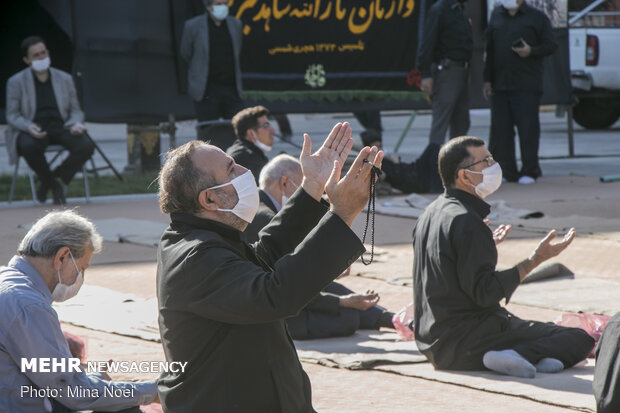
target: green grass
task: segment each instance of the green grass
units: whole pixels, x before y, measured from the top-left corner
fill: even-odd
[[[107,175],[96,178],[90,175],[88,180],[90,191],[90,196],[119,195],[124,194],[156,193],[158,189],[158,182],[153,182],[157,177],[157,172],[149,172],[143,176],[123,175],[123,181],[119,181],[114,175]],[[32,196],[29,181],[27,175],[18,176],[13,201],[32,200]],[[84,187],[82,175],[78,173],[67,188],[67,198],[80,197],[84,197]],[[0,175],[0,202],[4,202],[8,201],[12,179],[12,175]],[[51,190],[48,194],[48,199],[51,199]],[[39,183],[35,180],[35,186]]]

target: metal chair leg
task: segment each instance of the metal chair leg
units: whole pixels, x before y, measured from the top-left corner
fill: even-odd
[[[82,169],[82,171],[84,183],[85,193],[85,197],[86,203],[89,203],[90,201],[90,192],[88,178],[86,167],[83,164]]]
[[[11,204],[13,199],[15,187],[18,175],[20,159],[20,157],[18,157],[16,161],[14,172],[12,180],[10,192],[8,200],[8,203]]]
[[[28,173],[29,179],[32,195],[33,203],[36,205],[38,202],[36,195],[36,189],[32,170],[28,166]]]

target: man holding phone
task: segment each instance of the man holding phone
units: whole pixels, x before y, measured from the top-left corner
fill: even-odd
[[[526,4],[524,0],[502,0],[500,5],[493,10],[486,34],[486,55],[483,92],[485,99],[491,98],[491,128],[489,148],[495,160],[500,163],[505,180],[525,184],[532,184],[542,174],[538,160],[538,153],[540,134],[539,109],[542,90],[543,59],[554,52],[557,47],[549,20],[544,13]],[[517,169],[514,140],[516,125],[519,136],[522,164],[522,169]]]

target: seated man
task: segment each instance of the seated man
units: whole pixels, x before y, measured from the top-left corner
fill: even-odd
[[[382,169],[384,178],[387,183],[394,188],[399,190],[406,194],[413,193],[438,193],[443,191],[437,167],[437,158],[440,148],[440,144],[431,141],[427,146],[420,157],[412,163],[403,163],[395,156],[391,155],[384,157]],[[381,135],[372,130],[365,130],[360,136],[365,145],[381,143]]]
[[[157,287],[160,332],[167,361],[190,361],[182,374],[163,373],[158,380],[158,389],[164,411],[185,412],[313,412],[310,382],[302,367],[284,321],[301,310],[321,289],[346,269],[365,249],[351,227],[355,218],[368,202],[371,166],[365,159],[380,167],[382,155],[376,148],[363,148],[347,173],[341,180],[340,170],[352,146],[351,130],[346,123],[336,125],[320,149],[312,155],[310,138],[306,135],[300,160],[304,174],[297,190],[287,204],[261,232],[260,240],[252,245],[244,241],[242,233],[253,219],[259,205],[258,190],[252,173],[216,147],[195,140],[169,152],[160,174],[160,209],[170,214],[171,224],[163,233],[158,251]],[[320,200],[325,190],[331,201],[330,212]]]
[[[17,255],[10,260],[8,266],[0,268],[0,360],[0,412],[68,412],[76,410],[93,410],[114,411],[136,407],[133,411],[139,411],[136,406],[153,402],[157,396],[155,382],[134,383],[109,381],[97,375],[65,368],[66,372],[47,372],[23,367],[23,360],[33,360],[37,363],[44,358],[68,361],[73,357],[61,328],[57,314],[51,305],[53,301],[66,301],[77,294],[84,280],[84,275],[93,255],[101,250],[101,238],[91,222],[71,211],[49,213],[35,223],[20,243]],[[79,389],[79,395],[74,397],[70,393]],[[117,390],[123,391],[122,397],[116,394]]]
[[[378,306],[379,296],[373,291],[369,291],[365,294],[357,294],[340,284],[332,281],[316,296],[308,304],[299,314],[286,320],[291,336],[295,339],[307,339],[351,335],[358,329],[378,329],[382,327],[393,328],[392,319],[394,314]],[[259,209],[252,223],[248,225],[244,233],[248,242],[256,242],[259,238],[258,234],[261,229],[266,226],[292,195],[301,183],[303,175],[299,161],[290,155],[282,154],[277,156],[266,165],[261,172],[259,181],[260,187],[259,195],[260,201]]]
[[[42,203],[46,202],[48,190],[52,189],[54,204],[66,204],[64,188],[61,183],[68,185],[77,171],[81,170],[83,164],[92,156],[94,149],[93,143],[85,134],[84,115],[80,108],[73,79],[69,74],[50,67],[50,56],[43,39],[35,35],[25,39],[21,45],[23,60],[29,67],[12,76],[7,83],[6,114],[7,125],[6,138],[10,164],[15,164],[18,154],[22,156],[38,177],[40,183],[37,192],[37,199]],[[43,153],[50,144],[62,146],[69,150],[69,156],[52,172]]]
[[[268,161],[265,153],[270,151],[273,145],[275,129],[271,125],[267,117],[270,113],[264,106],[257,106],[249,108],[243,109],[233,117],[232,123],[237,139],[225,152],[232,157],[236,163],[250,170],[257,180],[261,170]]]
[[[555,229],[545,237],[529,257],[510,269],[500,271],[496,270],[497,258],[496,244],[502,241],[510,231],[510,226],[501,226],[493,233],[484,221],[491,209],[484,199],[500,187],[502,180],[501,168],[493,159],[481,139],[468,136],[451,139],[442,146],[439,155],[439,170],[446,192],[430,204],[418,220],[413,233],[414,259],[414,332],[418,348],[437,369],[458,370],[481,370],[485,368],[508,375],[531,378],[538,372],[553,373],[572,366],[587,357],[595,342],[584,330],[558,326],[554,324],[519,319],[498,303],[505,298],[507,303],[512,294],[528,273],[541,263],[563,251],[573,240],[575,232],[572,228],[560,242],[551,243],[556,236]]]

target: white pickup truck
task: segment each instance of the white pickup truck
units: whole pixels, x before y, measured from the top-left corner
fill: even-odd
[[[611,127],[620,117],[620,0],[594,0],[596,1],[576,2],[587,6],[581,10],[569,13],[569,40],[571,79],[574,93],[578,100],[577,104],[573,109],[574,120],[583,127],[593,129],[601,129]]]

